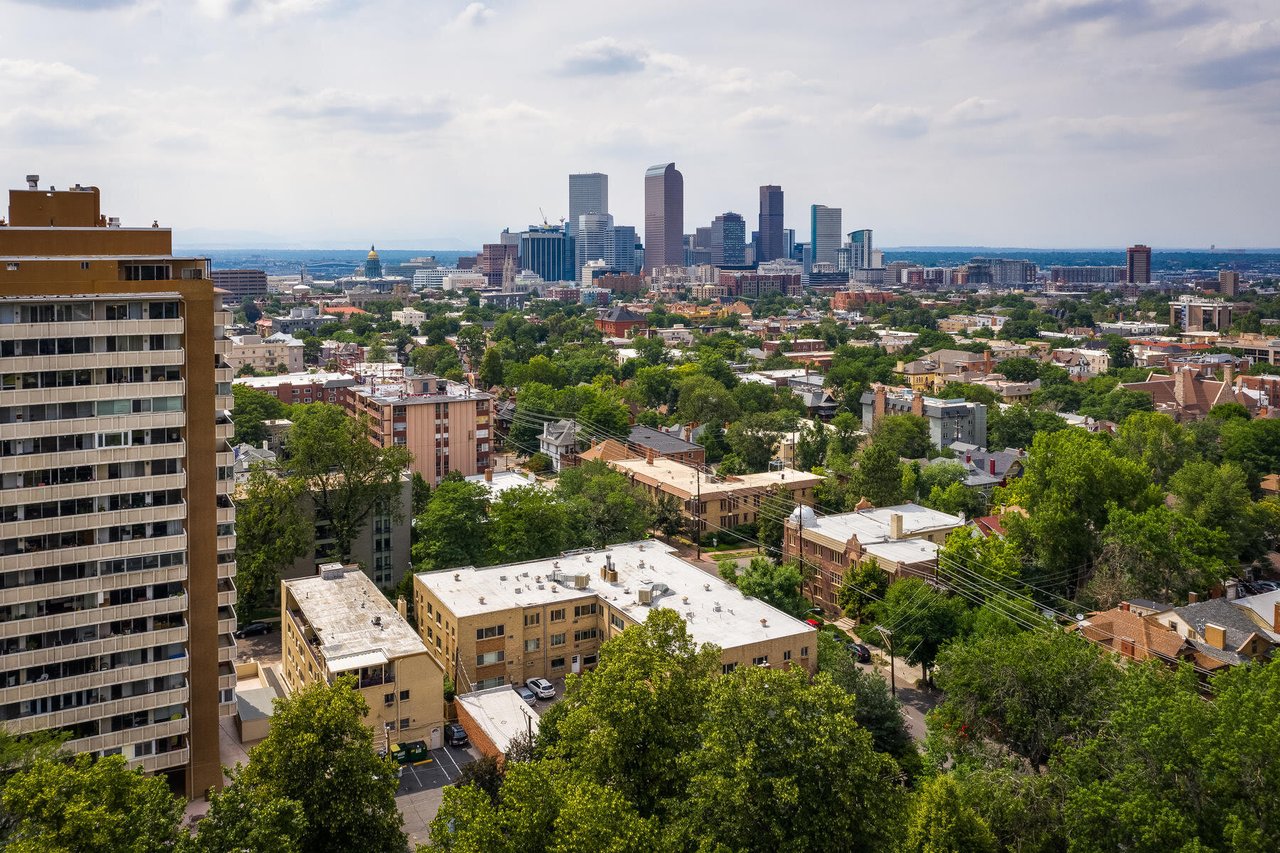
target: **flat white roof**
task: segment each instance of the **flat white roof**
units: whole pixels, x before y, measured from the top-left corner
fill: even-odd
[[[601,600],[620,610],[637,623],[645,620],[650,609],[658,607],[674,610],[684,618],[694,641],[729,649],[766,640],[815,632],[813,627],[778,610],[763,601],[745,596],[737,587],[677,557],[671,547],[656,541],[644,541],[535,561],[476,569],[471,567],[416,575],[447,608],[459,618],[498,612],[514,608]],[[618,573],[617,583],[604,580],[599,575],[607,556]],[[652,604],[640,604],[639,596],[642,586],[656,590]],[[585,575],[585,588],[575,588],[575,575]]]
[[[319,651],[330,671],[344,671],[382,664],[395,659],[427,652],[426,646],[369,577],[357,568],[352,567],[339,574],[334,570],[310,577],[284,581],[304,617],[321,641]]]
[[[704,499],[717,496],[723,493],[753,488],[769,488],[779,484],[796,486],[811,487],[821,482],[820,476],[788,468],[772,471],[729,477],[718,477],[700,472],[699,468],[664,457],[658,456],[651,463],[644,458],[615,460],[608,464],[624,473],[657,481],[666,484],[690,496],[700,493]]]
[[[531,732],[535,737],[539,731],[540,716],[536,710],[518,696],[510,684],[457,696],[456,700],[492,741],[497,749],[504,754],[509,750],[511,742],[515,737]]]
[[[959,517],[914,504],[905,504],[831,515],[811,517],[806,513],[804,528],[806,533],[813,532],[839,543],[845,543],[855,536],[864,547],[872,543],[905,542],[907,537],[917,536],[925,532],[961,526],[965,522]],[[902,538],[894,541],[890,536],[890,520],[896,514],[902,516]]]
[[[233,380],[234,384],[239,384],[258,389],[274,388],[284,384],[298,385],[307,384],[323,384],[345,380],[354,385],[356,379],[349,374],[337,372],[303,372],[256,377],[237,377]]]
[[[533,474],[516,471],[493,472],[491,480],[487,480],[484,474],[473,475],[465,477],[466,482],[474,483],[485,486],[488,490],[491,497],[496,498],[504,492],[510,489],[525,487],[545,488]]]

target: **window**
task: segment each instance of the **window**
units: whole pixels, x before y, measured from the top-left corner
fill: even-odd
[[[473,684],[474,690],[483,690],[502,686],[506,684],[506,680],[504,676],[498,676],[491,678],[483,679]]]
[[[480,640],[503,636],[505,635],[505,625],[498,625],[477,629],[476,634],[476,639]]]
[[[575,643],[587,640],[596,639],[598,635],[598,630],[593,628],[591,629],[583,630],[574,632]]]
[[[410,690],[406,689],[400,691],[400,701],[408,701],[410,697]]]
[[[565,657],[559,657],[551,659],[550,663],[551,669],[563,669],[565,666]]]
[[[476,666],[484,666],[499,663],[505,660],[505,651],[501,651],[490,652],[477,655],[476,662]]]
[[[410,718],[401,718],[399,723],[401,730],[406,729],[410,727],[411,723]]]
[[[609,619],[610,625],[620,630],[624,629],[624,623],[621,617],[615,614],[610,614]]]
[[[555,622],[564,621],[566,617],[566,613],[565,609],[561,608],[559,609],[555,609],[550,612],[550,621]]]
[[[790,650],[784,650],[783,657],[783,661],[790,661],[792,658],[792,654]]]
[[[541,617],[541,612],[534,612],[524,614],[524,625],[528,627],[540,625]]]
[[[593,602],[586,605],[579,605],[574,608],[575,619],[587,615],[594,615],[597,611],[597,603]]]
[[[396,721],[392,720],[393,721],[388,721],[384,724],[387,731],[394,731],[397,729],[397,725]]]
[[[737,663],[728,663],[722,665],[722,674],[726,675],[730,673],[736,669]]]
[[[384,705],[392,705],[395,700],[395,696],[394,692],[390,693],[386,693],[384,696]]]
[[[549,642],[551,646],[560,646],[565,644],[566,640],[566,633],[552,634]]]
[[[592,654],[584,656],[583,661],[583,666],[594,666],[597,662],[597,655]]]
[[[753,665],[767,667],[769,664],[768,656],[764,655],[753,659]]]
[[[803,646],[800,653],[801,658],[807,658],[809,655],[809,646]]]
[[[539,650],[540,646],[540,638],[533,638],[525,641],[524,648],[525,652],[535,652]]]

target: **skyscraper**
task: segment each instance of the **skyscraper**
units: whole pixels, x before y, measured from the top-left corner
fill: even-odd
[[[601,173],[582,173],[569,175],[569,215],[565,225],[569,238],[576,238],[578,225],[580,216],[586,214],[600,214],[605,215],[609,214],[608,193],[608,175]]]
[[[728,212],[714,218],[712,223],[710,237],[711,263],[718,265],[739,266],[745,264],[745,220],[740,214]]]
[[[784,194],[781,186],[771,185],[760,186],[759,223],[756,258],[757,263],[768,261],[787,256],[784,238]]]
[[[837,259],[837,252],[841,244],[842,210],[838,208],[816,204],[811,206],[811,263],[829,263],[835,266]]]
[[[559,226],[535,226],[520,234],[520,255],[522,267],[538,274],[547,282],[554,282],[572,280],[569,276],[573,258],[567,255],[567,237]]]
[[[672,162],[653,166],[647,170],[645,178],[645,264],[650,269],[661,266],[680,266],[684,264],[683,197],[683,177]]]
[[[168,228],[123,228],[101,216],[97,188],[40,191],[31,175],[28,189],[11,191],[8,226],[0,229],[0,362],[4,362],[5,384],[0,387],[0,575],[3,579],[3,726],[14,735],[59,728],[70,733],[65,747],[76,752],[122,754],[133,766],[168,775],[174,787],[193,797],[222,782],[218,717],[234,713],[236,599],[232,448],[232,368],[223,360],[230,347],[223,328],[233,320],[210,281],[208,259],[174,256]]]
[[[632,274],[637,273],[636,250],[637,236],[634,226],[614,226],[611,232],[612,238],[611,252],[605,255],[605,259],[609,266],[622,272]]]
[[[849,233],[851,252],[850,270],[865,269],[872,267],[872,229],[861,229]]]
[[[1139,244],[1127,248],[1127,284],[1149,284],[1151,280],[1151,247]]]
[[[589,262],[597,260],[604,260],[611,251],[612,243],[612,217],[602,213],[584,213],[577,219],[577,236],[574,244],[575,256],[574,266],[576,274],[580,277],[582,267]]]

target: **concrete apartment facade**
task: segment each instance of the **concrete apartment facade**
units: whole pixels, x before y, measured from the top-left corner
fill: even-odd
[[[813,580],[802,587],[806,597],[830,617],[842,613],[837,596],[846,570],[872,557],[895,580],[904,576],[933,577],[937,564],[937,553],[947,534],[965,523],[965,519],[913,504],[878,508],[867,506],[854,512],[819,516],[808,507],[797,507],[785,524],[783,550],[785,559],[801,559],[817,569]]]
[[[816,668],[816,629],[756,599],[745,597],[737,588],[676,557],[671,547],[653,540],[612,546],[606,549],[567,553],[557,558],[482,568],[468,567],[414,575],[415,608],[421,640],[461,693],[519,683],[533,677],[556,678],[595,667],[602,642],[645,620],[652,608],[671,608],[685,619],[694,641],[720,646],[723,672],[739,666],[802,666],[811,672]]]
[[[987,439],[986,408],[983,404],[957,400],[944,400],[926,396],[921,392],[908,389],[892,389],[874,382],[871,389],[862,395],[862,421],[865,429],[873,430],[885,415],[910,414],[925,418],[928,423],[931,444],[944,449],[955,441],[985,447]]]
[[[773,489],[781,488],[789,492],[794,504],[813,505],[815,488],[823,481],[820,476],[787,468],[781,470],[735,476],[719,476],[704,472],[698,467],[659,456],[650,449],[643,457],[609,460],[609,465],[627,476],[633,483],[642,487],[656,500],[669,496],[679,501],[686,517],[698,523],[702,532],[723,532],[756,520],[761,503]]]
[[[231,349],[226,360],[237,371],[247,366],[259,372],[270,373],[277,373],[281,365],[285,368],[285,373],[300,373],[304,368],[304,345],[302,340],[285,333],[278,332],[265,337],[258,335],[247,335],[233,336]]]
[[[390,744],[425,740],[433,749],[442,746],[444,721],[443,672],[410,625],[369,578],[356,567],[332,563],[320,567],[320,574],[305,578],[281,581],[282,666],[287,689],[293,694],[316,682],[332,684],[345,675],[353,678],[369,709],[363,721],[373,730],[376,745],[389,750]]]
[[[67,749],[99,755],[120,753],[134,766],[168,775],[174,788],[194,797],[223,783],[218,741],[219,715],[234,712],[235,543],[232,493],[231,378],[224,327],[233,321],[210,280],[207,259],[174,256],[169,228],[124,228],[102,215],[96,187],[41,191],[33,175],[26,190],[11,191],[8,224],[0,227],[0,533],[0,647],[4,650],[0,695],[0,721],[14,735],[59,728],[70,733]]]
[[[493,396],[466,385],[429,375],[404,377],[386,381],[370,377],[365,383],[346,389],[344,404],[352,417],[368,417],[370,441],[382,447],[406,446],[413,455],[412,468],[434,487],[451,471],[459,471],[464,477],[482,473],[489,465],[492,444],[490,410]]]

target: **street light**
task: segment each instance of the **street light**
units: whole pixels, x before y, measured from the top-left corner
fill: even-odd
[[[892,640],[892,631],[881,625],[876,625],[876,630],[880,632],[886,643],[890,651],[891,665],[891,693],[896,699],[896,678],[893,647]]]

